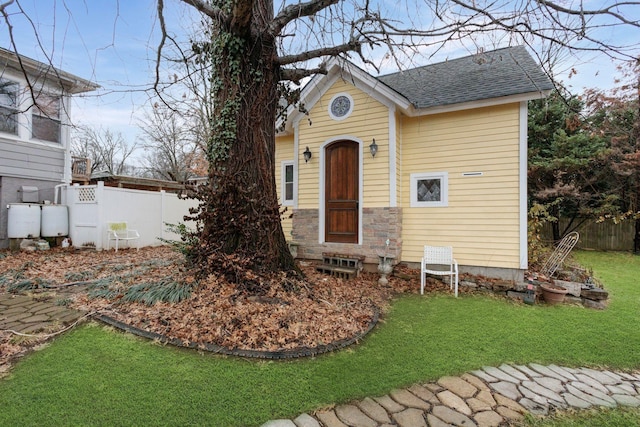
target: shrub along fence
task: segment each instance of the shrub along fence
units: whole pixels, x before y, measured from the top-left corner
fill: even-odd
[[[179,240],[179,236],[167,230],[166,223],[175,224],[184,222],[183,217],[189,213],[189,208],[196,205],[196,201],[180,199],[176,194],[159,191],[148,191],[106,187],[99,181],[98,185],[78,186],[80,185],[69,186],[63,189],[62,202],[68,206],[69,212],[69,235],[74,247],[94,247],[99,250],[108,248],[106,222],[128,222],[128,228],[137,230],[140,235],[139,243],[140,247],[161,245],[159,238],[173,240]],[[186,223],[187,226],[193,226],[193,223]]]
[[[580,233],[580,238],[577,244],[577,248],[584,249],[606,250],[617,251],[629,251],[633,250],[634,233],[635,233],[634,221],[624,221],[616,224],[611,221],[596,223],[594,220],[588,219],[576,230]],[[551,241],[553,237],[550,224],[546,224],[543,228],[543,232],[542,236],[544,240]],[[560,230],[564,230],[569,222],[569,219],[560,218]]]

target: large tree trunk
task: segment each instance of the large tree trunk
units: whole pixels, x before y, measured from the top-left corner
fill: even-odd
[[[264,292],[268,286],[268,277],[279,272],[298,273],[288,248],[280,222],[280,212],[275,183],[275,121],[278,98],[279,69],[276,60],[275,40],[269,37],[264,29],[273,16],[272,1],[258,1],[254,6],[253,14],[247,14],[239,5],[233,20],[225,27],[213,30],[211,54],[213,98],[212,134],[208,143],[209,183],[202,200],[199,216],[203,225],[197,259],[198,265],[207,266],[207,271],[223,274],[227,280],[243,285],[246,290],[256,293]],[[250,22],[243,22],[243,14],[252,16]]]

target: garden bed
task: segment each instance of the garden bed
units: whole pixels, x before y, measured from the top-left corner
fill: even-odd
[[[174,303],[164,302],[152,304],[125,301],[124,290],[136,287],[151,287],[159,283],[192,283],[195,279],[184,267],[181,256],[165,247],[121,251],[65,250],[60,249],[22,253],[4,252],[0,254],[0,292],[45,293],[61,304],[87,312],[92,312],[153,335],[158,333],[169,340],[193,347],[222,347],[236,351],[293,352],[301,349],[313,355],[320,348],[338,348],[335,343],[354,342],[369,330],[379,314],[385,311],[393,294],[400,292],[417,292],[420,286],[417,277],[391,278],[389,285],[379,285],[377,274],[362,272],[357,279],[345,280],[319,274],[311,263],[299,263],[306,277],[305,285],[292,289],[284,279],[281,286],[272,286],[265,295],[250,295],[215,277],[210,277],[195,287],[190,298]],[[16,351],[16,342],[6,333],[0,339],[3,352]],[[430,280],[430,290],[448,290],[448,286],[437,280]],[[20,340],[25,344],[38,340]],[[95,297],[102,294],[111,298]]]

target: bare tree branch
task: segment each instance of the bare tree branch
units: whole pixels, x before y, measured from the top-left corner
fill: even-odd
[[[358,51],[362,43],[359,41],[352,40],[351,42],[336,46],[322,48],[314,50],[308,51],[293,55],[282,56],[277,59],[277,63],[280,65],[287,65],[298,62],[303,62],[312,59],[327,56],[337,56],[343,53],[355,51]]]
[[[577,10],[566,8],[556,3],[544,0],[537,0],[537,2],[550,8],[568,15],[588,16],[599,15],[609,15],[616,18],[622,23],[635,26],[640,28],[640,21],[638,20],[633,21],[626,18],[621,14],[614,11],[615,9],[619,9],[621,7],[630,7],[628,6],[640,7],[640,2],[620,2],[609,5],[603,9],[589,10],[585,10],[581,8]]]
[[[323,63],[319,67],[311,69],[285,69],[281,70],[281,76],[282,80],[292,81],[298,85],[303,78],[312,76],[316,74],[326,74],[327,70]]]
[[[153,87],[157,93],[160,76],[160,69],[162,50],[165,44],[167,37],[166,25],[165,22],[163,8],[164,10],[164,0],[157,0],[157,9],[158,19],[160,23],[161,33],[161,39],[158,46],[157,51],[155,69],[155,81]]]
[[[222,10],[213,6],[207,2],[200,0],[180,0],[187,4],[192,6],[205,15],[219,22],[229,22],[229,17]]]
[[[269,31],[274,35],[279,35],[285,26],[292,21],[299,18],[313,15],[322,10],[334,4],[338,4],[340,0],[313,0],[311,1],[287,6],[275,17],[270,26]]]

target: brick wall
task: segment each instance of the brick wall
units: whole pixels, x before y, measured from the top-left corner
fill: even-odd
[[[402,244],[401,232],[402,228],[402,208],[363,208],[362,228],[363,232],[363,240],[361,245],[356,244],[318,243],[319,213],[317,209],[297,209],[293,210],[292,227],[292,241],[298,244],[298,258],[316,260],[321,259],[323,252],[337,253],[358,256],[365,256],[365,264],[378,264],[378,255],[386,255],[393,256],[399,261],[401,256]],[[388,238],[390,243],[387,251],[385,242]]]

